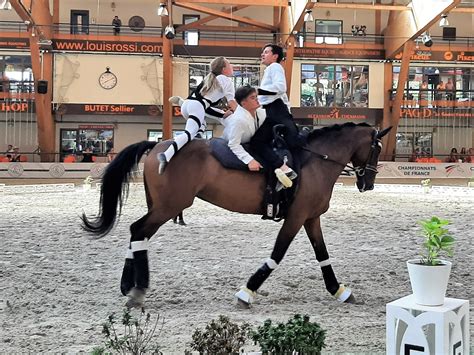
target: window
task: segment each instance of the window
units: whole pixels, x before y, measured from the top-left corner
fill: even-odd
[[[114,133],[113,129],[61,129],[60,135],[61,139],[61,152],[62,158],[68,155],[81,155],[86,148],[90,148],[95,156],[104,156],[113,149],[113,137]]]
[[[31,65],[31,57],[26,55],[0,55],[0,92],[25,93],[34,92],[34,81]]]
[[[327,44],[343,44],[342,27],[342,21],[334,20],[316,20],[316,31],[315,43],[320,44],[324,43]]]
[[[185,46],[186,45],[194,45],[194,46],[198,45],[199,39],[199,31],[197,30],[188,30],[183,32],[183,37]],[[192,23],[197,21],[201,18],[200,17],[199,15],[183,15],[183,23],[184,25]]]
[[[432,157],[433,135],[431,132],[411,132],[403,133],[399,132],[396,136],[396,155],[402,155],[409,156],[410,161],[414,161],[418,158],[429,157]]]
[[[302,64],[301,71],[301,97],[300,106],[305,107],[368,107],[368,66],[335,65],[323,64]]]

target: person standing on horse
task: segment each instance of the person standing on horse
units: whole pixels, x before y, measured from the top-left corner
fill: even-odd
[[[289,109],[289,101],[286,93],[287,87],[284,69],[280,63],[283,58],[283,50],[280,46],[273,44],[267,44],[263,49],[261,56],[261,63],[266,65],[258,92],[258,99],[260,103],[266,111],[266,120],[253,137],[251,141],[251,149],[255,151],[264,161],[262,162],[263,166],[274,171],[281,185],[286,188],[291,187],[297,175],[273,150],[272,143],[274,136],[273,129],[275,125],[284,125],[286,130],[285,135],[285,140],[291,152],[294,151],[299,147],[298,140],[298,130]]]
[[[238,105],[234,113],[228,117],[222,122],[225,126],[222,137],[227,142],[230,149],[240,161],[247,165],[250,171],[259,171],[262,167],[260,163],[248,152],[243,148],[242,144],[248,143],[259,128],[263,123],[265,119],[265,110],[262,109],[258,100],[257,89],[250,86],[243,86],[236,90],[235,97]]]
[[[172,143],[165,152],[159,153],[157,157],[159,162],[159,174],[163,174],[166,166],[172,158],[185,144],[194,139],[200,130],[204,130],[205,126],[205,113],[212,111],[211,115],[217,115],[216,111],[212,110],[222,98],[226,98],[231,112],[235,111],[237,104],[234,98],[235,89],[230,78],[233,74],[233,68],[229,61],[223,57],[218,57],[211,61],[210,66],[211,72],[205,77],[203,81],[184,102],[181,108],[182,115],[187,119],[184,133],[174,138]]]

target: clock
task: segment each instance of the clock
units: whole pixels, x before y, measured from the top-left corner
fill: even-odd
[[[104,89],[109,90],[115,87],[117,83],[117,78],[115,74],[110,71],[110,67],[106,67],[106,71],[102,73],[99,77],[99,82],[100,86]]]

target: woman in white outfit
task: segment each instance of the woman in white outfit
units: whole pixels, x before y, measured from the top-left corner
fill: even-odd
[[[219,112],[213,109],[222,98],[226,98],[231,112],[235,111],[237,104],[234,98],[235,90],[232,82],[230,78],[233,74],[233,68],[229,61],[223,57],[218,57],[211,61],[210,66],[211,72],[205,77],[203,81],[184,102],[181,108],[182,115],[187,119],[184,133],[174,138],[172,143],[165,152],[159,153],[157,157],[159,161],[159,174],[163,174],[166,166],[172,158],[185,144],[194,139],[200,130],[203,131],[205,127],[205,112],[209,113],[214,116],[219,115]]]

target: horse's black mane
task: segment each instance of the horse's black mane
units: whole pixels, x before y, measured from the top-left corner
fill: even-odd
[[[364,122],[362,123],[356,124],[352,122],[348,122],[341,125],[342,124],[336,124],[318,129],[314,129],[314,130],[310,132],[307,138],[307,141],[310,142],[315,139],[320,138],[323,136],[326,137],[333,134],[338,133],[344,128],[361,126],[362,127],[371,127],[370,125]]]

